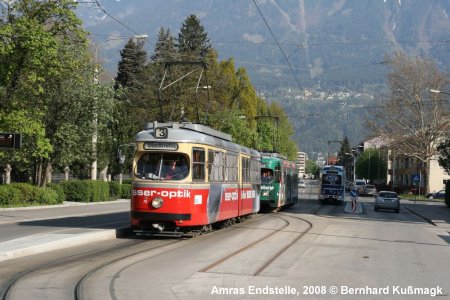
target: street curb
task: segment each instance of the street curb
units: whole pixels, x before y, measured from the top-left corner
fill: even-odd
[[[106,230],[101,230],[93,232],[75,234],[71,236],[67,234],[44,234],[21,238],[6,242],[0,244],[1,249],[10,246],[11,249],[4,251],[0,251],[0,262],[36,254],[40,254],[49,251],[58,250],[100,241],[110,240],[127,236],[133,232],[130,226],[122,228]]]
[[[411,209],[407,206],[402,207],[404,208],[413,214],[421,218],[434,226],[437,226],[432,220],[422,215]]]
[[[130,199],[118,199],[116,200],[111,201],[91,202],[76,202],[66,201],[65,200],[63,204],[49,205],[29,206],[12,207],[0,208],[0,211],[5,211],[26,210],[34,210],[39,209],[58,208],[65,207],[84,206],[99,205],[129,202],[130,202]]]

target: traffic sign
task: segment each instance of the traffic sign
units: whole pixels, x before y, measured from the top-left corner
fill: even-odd
[[[415,182],[420,182],[420,174],[412,174],[411,177],[412,181]]]

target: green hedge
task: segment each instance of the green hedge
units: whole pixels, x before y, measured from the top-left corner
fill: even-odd
[[[20,201],[24,204],[33,204],[37,196],[39,188],[30,184],[24,183],[11,183],[10,186],[20,191],[21,195],[21,199]]]
[[[0,185],[0,206],[16,206],[21,204],[21,191],[9,185]]]
[[[120,198],[127,199],[131,199],[131,184],[120,184],[116,182],[110,182],[86,180],[72,180],[68,181],[63,181],[59,184],[49,183],[46,188],[41,188],[25,183],[15,183],[8,185],[0,185],[0,206],[4,207],[13,206],[26,206],[40,204],[58,204],[65,201],[82,202],[96,202],[112,200]]]
[[[58,203],[62,203],[67,200],[66,199],[66,198],[63,187],[59,184],[52,183],[48,183],[47,186],[49,188],[53,190],[57,193],[58,197],[57,201]]]
[[[121,186],[118,182],[114,181],[110,181],[108,182],[109,186],[109,191],[110,199],[114,200],[120,198],[121,194]]]
[[[89,185],[84,181],[80,180],[72,180],[70,181],[64,181],[60,183],[61,187],[62,187],[67,201],[78,202],[90,202],[90,195],[91,193]]]
[[[60,184],[63,188],[67,201],[80,202],[94,202],[107,201],[110,199],[109,194],[109,187],[108,183],[103,181],[87,180],[73,180],[69,181],[64,181]]]
[[[121,185],[120,198],[125,199],[131,199],[131,184],[123,184]]]
[[[15,183],[8,185],[0,185],[0,206],[24,206],[40,204],[55,204],[62,203],[63,201],[56,191],[50,188],[41,188],[25,183]]]
[[[50,188],[38,188],[34,202],[38,204],[49,204],[51,205],[58,204],[62,203],[56,191]]]

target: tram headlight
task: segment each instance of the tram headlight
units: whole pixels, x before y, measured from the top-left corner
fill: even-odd
[[[162,207],[163,203],[164,202],[162,198],[158,197],[157,197],[153,199],[151,203],[152,207],[157,208],[158,208]]]

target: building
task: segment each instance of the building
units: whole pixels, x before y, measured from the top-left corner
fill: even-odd
[[[430,159],[429,163],[428,172],[426,164],[420,160],[402,155],[397,156],[390,150],[390,155],[388,167],[388,181],[395,189],[403,192],[407,192],[414,188],[419,190],[422,195],[427,191],[432,192],[436,192],[445,188],[444,180],[450,179],[450,177],[439,164],[436,158]],[[428,178],[424,177],[428,174]]]
[[[298,177],[301,178],[305,178],[306,172],[306,168],[307,154],[303,152],[297,152],[297,157],[296,161],[298,166]]]
[[[423,194],[427,191],[432,192],[438,191],[445,188],[443,181],[450,179],[450,175],[446,174],[444,170],[439,164],[436,158],[430,159],[428,169],[427,168],[426,163],[418,159],[404,155],[398,155],[391,149],[389,149],[388,143],[381,138],[378,137],[362,143],[363,149],[374,148],[379,149],[385,153],[387,153],[387,160],[388,164],[387,169],[387,180],[386,184],[391,188],[402,193],[406,193],[413,189],[420,189],[420,193]],[[428,178],[424,177],[428,174]]]

